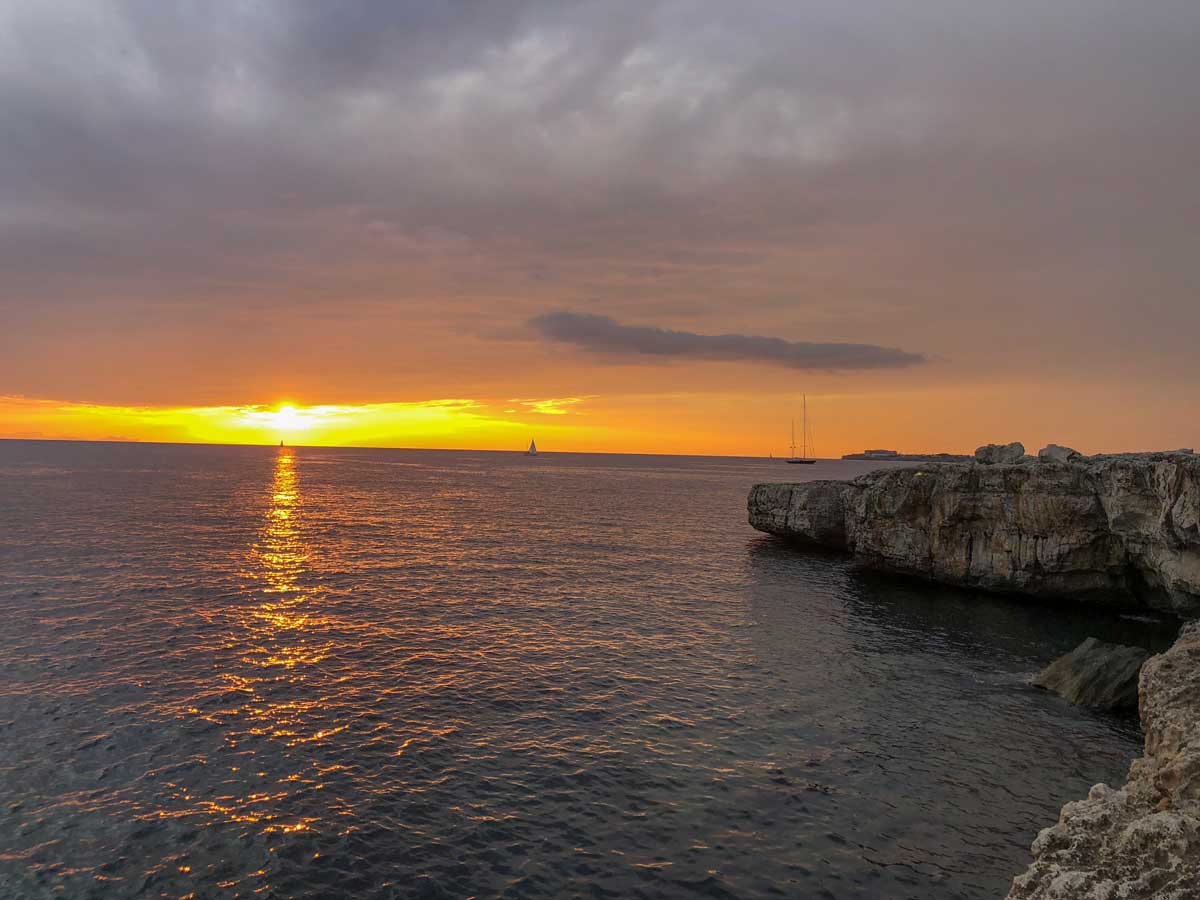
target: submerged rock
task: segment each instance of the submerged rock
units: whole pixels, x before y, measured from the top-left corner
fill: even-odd
[[[1186,625],[1175,645],[1165,653],[1151,658],[1143,665],[1140,677],[1140,712],[1145,735],[1145,755],[1132,763],[1126,784],[1118,790],[1098,783],[1085,799],[1064,805],[1058,824],[1043,830],[1032,844],[1034,861],[1027,871],[1014,879],[1008,900],[1063,900],[1081,898],[1136,900],[1195,900],[1200,897],[1200,622]]]
[[[1161,609],[1183,615],[1200,613],[1200,455],[1170,452],[1080,457],[1069,465],[1025,464],[941,464],[876,470],[851,481],[755,485],[748,498],[749,523],[761,531],[852,553],[862,564],[968,587],[1020,593],[1038,597]]]
[[[1138,678],[1140,669],[1150,654],[1141,647],[1107,643],[1089,637],[1072,651],[1056,660],[1032,680],[1034,685],[1061,695],[1075,704],[1112,709],[1136,709],[1138,704]]]
[[[1025,449],[1023,444],[1018,441],[1004,445],[994,444],[983,445],[975,450],[975,458],[977,462],[990,465],[1018,463],[1025,458]]]
[[[1080,452],[1075,449],[1051,443],[1038,451],[1038,459],[1068,463],[1084,456]]]

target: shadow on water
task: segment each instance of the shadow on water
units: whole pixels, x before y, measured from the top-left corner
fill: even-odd
[[[1141,745],[1137,719],[1080,709],[1028,685],[1030,675],[1089,636],[1163,649],[1175,637],[1175,622],[1125,617],[1116,612],[1063,605],[1044,605],[862,571],[845,556],[802,551],[773,539],[756,539],[748,545],[746,568],[753,643],[760,660],[775,682],[776,717],[798,741],[830,749],[822,768],[824,780],[840,796],[836,820],[851,824],[840,852],[854,860],[834,867],[850,881],[837,895],[870,896],[868,885],[887,886],[878,896],[998,896],[1029,861],[1028,846],[1038,829],[1054,821],[1063,802],[1083,796],[1096,781],[1119,781]]]
[[[771,538],[760,538],[750,544],[748,557],[755,601],[768,606],[778,604],[791,608],[814,594],[835,596],[845,604],[843,612],[857,622],[860,651],[886,650],[898,652],[934,649],[971,658],[1006,659],[1041,667],[1091,636],[1108,642],[1140,645],[1156,653],[1167,649],[1178,636],[1178,620],[1146,612],[1130,612],[970,590],[932,583],[916,578],[876,572],[856,566],[846,555],[800,549]]]

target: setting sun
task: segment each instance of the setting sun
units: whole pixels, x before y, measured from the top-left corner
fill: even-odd
[[[293,432],[301,430],[307,427],[307,423],[301,413],[293,406],[289,404],[282,404],[277,411],[270,415],[272,425],[280,431]]]

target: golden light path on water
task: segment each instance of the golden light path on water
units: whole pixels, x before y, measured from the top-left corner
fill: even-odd
[[[194,707],[187,710],[227,729],[225,744],[233,752],[246,740],[266,738],[289,748],[327,738],[346,730],[346,723],[328,724],[328,708],[308,670],[328,658],[336,642],[327,633],[336,620],[321,612],[322,588],[301,583],[313,552],[303,539],[301,527],[302,503],[294,450],[280,448],[276,457],[263,524],[256,542],[248,549],[246,576],[253,588],[255,603],[234,608],[233,625],[226,648],[242,664],[237,671],[223,671],[217,676],[221,694],[239,701],[213,715]],[[319,791],[323,784],[297,772],[279,778],[278,788],[238,794],[231,793],[198,801],[202,812],[224,821],[255,826],[263,834],[304,832],[319,822],[316,816],[287,816],[278,807],[300,781]],[[325,766],[318,776],[343,767]],[[326,723],[316,729],[311,722],[318,718]],[[345,623],[337,623],[340,631],[352,627]],[[264,873],[249,873],[252,878]]]
[[[299,583],[310,559],[310,550],[302,539],[300,527],[302,505],[294,451],[281,448],[276,457],[269,503],[259,541],[250,549],[251,574],[260,584],[261,601],[243,611],[240,659],[258,675],[223,674],[230,688],[247,695],[240,714],[248,723],[247,734],[274,738],[289,747],[330,736],[345,729],[345,724],[310,732],[305,729],[306,716],[322,702],[306,685],[306,668],[326,660],[334,643],[322,635],[332,621],[318,612],[321,592],[316,588],[306,589]],[[317,818],[307,817],[281,823],[270,794],[252,794],[228,812],[231,817],[262,823],[264,832],[306,830]],[[271,698],[261,689],[277,682],[286,682],[288,699]]]
[[[306,591],[298,584],[298,578],[305,570],[311,552],[301,539],[299,525],[301,507],[294,451],[281,449],[277,455],[271,493],[271,501],[260,541],[251,551],[251,558],[256,564],[256,573],[263,583],[262,592],[267,598],[248,613],[245,625],[257,647],[249,649],[244,657],[246,662],[268,669],[279,667],[290,669],[323,661],[332,645],[331,641],[312,643],[309,639],[331,622],[315,611],[318,590]]]

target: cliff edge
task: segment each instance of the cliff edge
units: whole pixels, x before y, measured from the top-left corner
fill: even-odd
[[[1023,457],[1011,462],[946,464],[883,469],[852,480],[754,485],[748,499],[749,522],[755,529],[787,538],[849,552],[866,565],[957,585],[1047,598],[1155,608],[1188,617],[1200,614],[1200,455],[1180,451],[1099,456]]]

